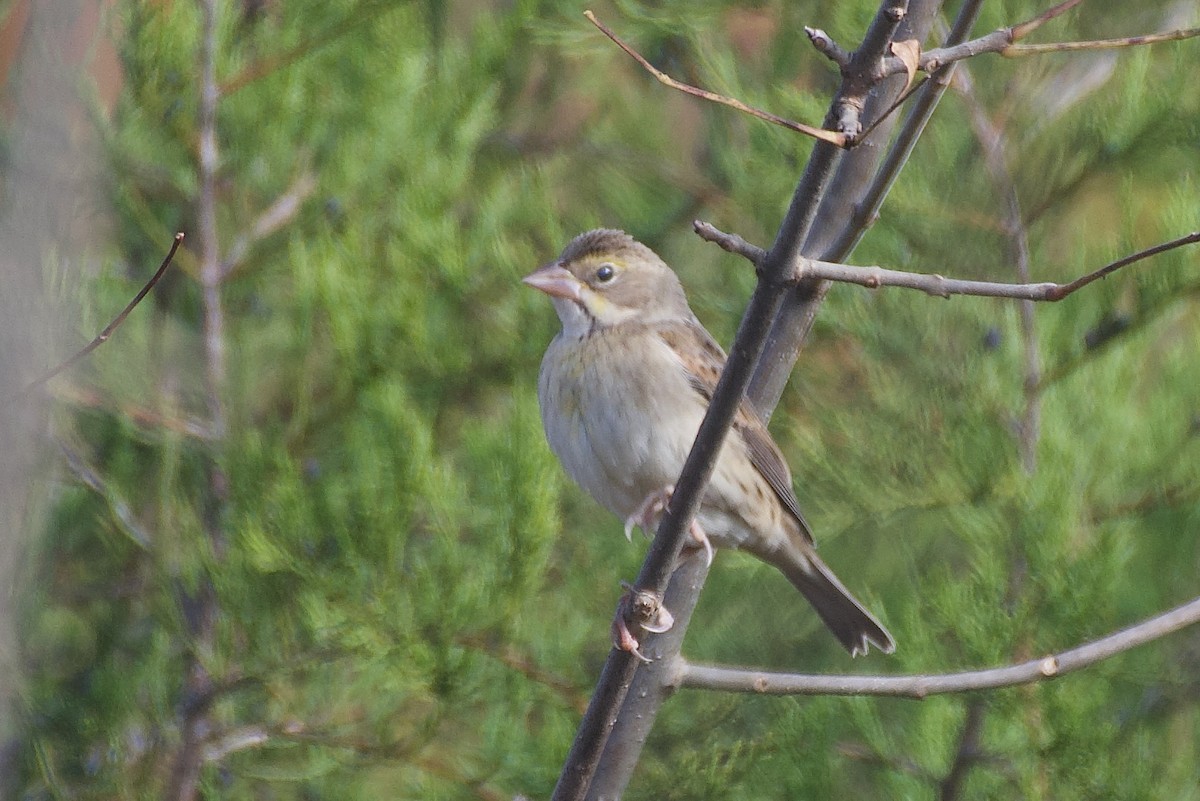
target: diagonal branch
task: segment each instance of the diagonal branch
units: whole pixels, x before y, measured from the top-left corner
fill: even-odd
[[[840,261],[849,255],[877,218],[883,202],[908,159],[956,71],[956,64],[951,63],[930,72],[927,78],[906,89],[879,118],[867,125],[862,138],[866,141],[875,129],[889,119],[891,114],[912,95],[917,95],[915,100],[868,185],[850,209],[849,221],[843,224],[836,237],[817,254],[828,260]],[[982,8],[983,0],[966,0],[960,8],[945,42],[950,45],[961,43],[970,33]]]
[[[662,654],[655,664],[640,668],[636,656],[622,651],[611,651],[597,688],[574,741],[553,796],[556,801],[589,798],[617,798],[623,793],[648,732],[665,697],[661,671],[672,666],[707,572],[701,559],[685,560],[683,569],[674,571],[690,522],[699,507],[701,495],[714,469],[716,457],[763,353],[774,321],[791,288],[790,276],[794,273],[843,151],[823,140],[816,143],[770,251],[759,266],[759,280],[744,313],[728,359],[666,511],[634,585],[636,589],[664,597],[677,622],[666,634],[649,636],[643,646],[647,653]],[[910,29],[919,20],[918,29],[932,18],[934,4],[922,4],[921,12],[907,20],[908,0],[883,0],[859,50],[864,63],[872,63],[886,52],[899,19]],[[831,105],[826,121],[842,119],[840,102],[848,91],[845,84]]]
[[[316,33],[293,47],[251,63],[234,76],[222,82],[219,87],[221,96],[228,96],[256,81],[269,76],[288,67],[369,23],[376,21],[378,17],[397,8],[398,4],[373,0],[365,0],[352,10],[345,18],[334,23],[328,29]]]
[[[1062,296],[1068,295],[1079,289],[1120,269],[1141,260],[1182,246],[1200,241],[1200,232],[1195,232],[1176,239],[1148,248],[1113,262],[1092,273],[1081,277],[1063,287]],[[1052,298],[1056,300],[1061,298]]]
[[[165,430],[201,442],[210,442],[213,438],[212,433],[204,422],[192,416],[176,416],[123,400],[116,401],[95,390],[64,382],[49,392],[56,401],[84,409],[97,409],[120,416],[137,427],[147,430]]]
[[[143,550],[148,551],[152,545],[151,537],[136,519],[131,507],[87,461],[83,455],[60,440],[59,445],[68,468],[78,481],[92,491],[106,503],[112,516],[119,525],[120,530],[135,544]]]
[[[667,86],[702,99],[725,105],[771,123],[841,147],[846,144],[847,139],[845,135],[786,119],[762,110],[750,106],[736,99],[680,82],[655,67],[642,55],[622,40],[610,29],[598,20],[592,11],[588,10],[584,12],[586,18],[619,47],[638,62],[642,67],[660,82]]]
[[[181,232],[176,234],[168,253],[156,271],[142,288],[118,315],[90,342],[77,352],[48,371],[25,387],[21,392],[27,394],[40,387],[81,360],[109,339],[113,333],[125,320],[133,310],[155,286],[167,270],[184,238],[184,234]]]
[[[778,695],[861,695],[901,697],[923,699],[929,696],[1009,687],[1047,680],[1087,667],[1200,622],[1200,596],[1182,605],[1130,627],[1084,645],[1052,655],[1004,667],[954,673],[893,676],[814,675],[775,673],[691,664],[680,658],[676,666],[676,686],[726,691]]]
[[[1056,18],[1064,13],[1081,4],[1084,0],[1064,0],[1035,17],[1010,27],[1012,41],[1018,41],[1026,37],[1046,23]]]
[[[292,185],[255,219],[247,231],[239,235],[229,249],[221,266],[222,278],[227,278],[239,268],[252,247],[258,242],[282,228],[296,216],[304,200],[312,193],[316,186],[316,178],[312,173],[305,170],[293,181]]]
[[[521,652],[512,644],[494,643],[479,634],[461,634],[454,637],[454,641],[463,647],[483,654],[523,676],[532,682],[546,688],[557,696],[564,704],[581,713],[586,710],[588,698],[582,695],[574,682],[539,666],[533,658]]]
[[[855,242],[874,217],[869,191],[878,191],[874,201],[881,202],[891,184],[875,180],[881,170],[880,161],[898,117],[887,112],[904,88],[900,75],[877,83],[866,96],[860,118],[866,133],[859,135],[860,146],[843,152],[819,141],[814,146],[809,168],[833,161],[829,192],[822,190],[798,252],[802,255],[840,261],[848,254],[830,251],[833,242]],[[808,337],[830,284],[815,280],[796,284],[789,292],[773,324],[766,349],[769,357],[759,363],[747,394],[759,415],[768,422],[780,399],[802,347]],[[924,41],[941,6],[940,0],[914,0],[906,5],[906,18],[894,33],[901,40]],[[915,141],[939,94],[923,91],[921,105],[914,105],[904,129]],[[960,9],[954,31],[967,35],[981,0],[965,0]],[[850,89],[846,78],[832,103],[826,121],[843,111],[842,98]],[[872,29],[886,26],[880,18],[895,12],[897,6],[885,1],[880,4]],[[904,153],[891,149],[886,163],[897,171],[903,165]],[[891,42],[876,38],[878,57],[882,58]],[[814,191],[807,172],[799,191]],[[897,142],[903,152],[906,144]]]

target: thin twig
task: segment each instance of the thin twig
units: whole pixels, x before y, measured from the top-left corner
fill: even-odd
[[[1049,282],[1035,283],[1007,283],[948,278],[941,275],[905,272],[873,266],[853,266],[815,260],[802,260],[792,280],[800,280],[813,278],[858,285],[873,289],[887,286],[914,289],[933,296],[948,298],[953,295],[964,295],[1052,302],[1060,301],[1087,285],[1124,267],[1151,256],[1200,241],[1200,230],[1171,241],[1160,244],[1123,258],[1066,284]],[[765,252],[738,237],[721,231],[710,224],[696,221],[694,227],[699,236],[759,264]]]
[[[981,37],[960,44],[928,51],[922,54],[919,63],[919,68],[928,71],[949,63],[991,52],[1002,52],[1051,20],[1080,4],[1083,0],[1068,0],[1052,7],[1036,17],[1009,27],[999,29]],[[902,71],[905,67],[900,58],[889,58],[884,68],[890,72]]]
[[[1028,230],[1023,219],[1017,189],[1007,162],[1006,141],[1003,129],[992,122],[975,93],[970,71],[965,64],[957,76],[956,85],[969,110],[972,126],[983,150],[984,162],[1003,203],[1004,219],[1003,226],[1010,242],[1010,254],[1018,277],[1022,283],[1030,283],[1031,274]],[[1041,360],[1037,342],[1034,300],[1024,299],[1019,302],[1020,326],[1025,372],[1022,384],[1024,405],[1015,433],[1021,464],[1027,476],[1036,471],[1038,441],[1040,436],[1041,394],[1037,389],[1041,380]]]
[[[885,112],[863,129],[859,139],[863,139],[868,136],[881,124],[887,120],[889,116],[899,109],[912,96],[925,87],[931,76],[924,76],[923,78],[910,84],[905,89],[888,108]]]
[[[1064,286],[1061,297],[1065,297],[1079,289],[1120,269],[1141,260],[1182,246],[1200,241],[1200,230],[1174,240],[1154,246],[1130,255],[1109,264]]]
[[[986,53],[1002,53],[1044,24],[1080,4],[1084,0],[1066,0],[1032,19],[1011,26],[998,29],[984,36],[965,42],[960,40],[941,48],[932,49],[921,53],[917,61],[917,69],[931,74],[947,64]],[[842,70],[848,70],[855,55],[845,50],[822,30],[805,28],[810,40],[816,49],[839,65]],[[876,82],[892,75],[911,71],[912,63],[896,55],[889,55],[880,59],[869,79]]]
[[[847,143],[847,137],[841,134],[789,120],[747,105],[737,99],[718,94],[678,81],[655,67],[644,57],[621,39],[610,29],[598,20],[592,11],[588,10],[583,13],[587,19],[659,81],[667,86],[699,98],[725,105],[769,122],[786,128],[841,147]]]
[[[836,745],[836,750],[839,756],[868,765],[877,766],[884,769],[913,776],[928,784],[934,784],[937,780],[930,770],[926,768],[912,758],[888,756],[877,749],[867,744],[848,742],[841,742]]]
[[[1048,9],[1041,14],[1031,19],[1010,27],[1013,41],[1018,41],[1026,37],[1046,23],[1054,19],[1083,2],[1083,0],[1064,0],[1064,1]]]
[[[1083,0],[1067,0],[1029,21],[997,30],[978,38],[956,45],[929,50],[921,54],[917,65],[920,70],[930,72],[944,65],[987,53],[997,53],[1006,57],[1019,57],[1044,53],[1121,48],[1188,39],[1200,36],[1200,28],[1182,29],[1159,33],[1101,40],[1032,44],[1017,43],[1045,23],[1079,4]],[[883,61],[882,75],[890,75],[904,72],[908,67],[900,57],[890,56]]]
[[[221,266],[222,278],[227,278],[239,268],[251,247],[261,240],[273,234],[293,219],[299,211],[304,200],[312,193],[316,186],[315,176],[305,169],[293,182],[290,187],[256,218],[247,231],[238,236],[228,251]]]
[[[490,657],[535,683],[547,688],[557,695],[562,702],[581,713],[586,710],[588,699],[573,682],[540,667],[528,655],[522,654],[511,644],[501,644],[493,643],[478,635],[465,634],[454,637],[456,643],[466,648],[475,650]]]
[[[117,415],[143,429],[158,431],[165,430],[202,442],[212,441],[212,433],[202,421],[194,417],[177,417],[126,401],[116,401],[95,390],[65,382],[61,382],[48,391],[56,401],[86,409],[97,409]]]
[[[811,254],[830,261],[844,261],[877,218],[883,202],[910,155],[955,73],[956,64],[948,64],[930,73],[928,79],[918,84],[917,96],[869,183],[851,210],[848,221],[843,223],[837,237],[820,252]],[[944,41],[946,45],[957,45],[968,37],[976,22],[984,0],[966,0],[960,7],[949,34]],[[865,141],[880,123],[897,108],[905,98],[901,97],[896,100],[886,114],[869,124],[863,135]]]
[[[217,115],[220,93],[216,75],[216,62],[222,5],[215,0],[200,0],[202,26],[199,44],[199,98],[197,118],[197,217],[199,276],[206,393],[210,425],[214,438],[214,451],[206,455],[207,486],[203,489],[204,505],[202,520],[210,550],[219,558],[225,548],[222,527],[227,480],[215,460],[227,432],[224,399],[226,371],[225,321],[221,294],[222,274],[217,226],[217,177],[219,166]],[[193,611],[183,617],[188,639],[180,691],[184,698],[203,698],[216,683],[199,653],[211,650],[219,610],[212,582],[206,576],[195,587],[180,588],[182,607]],[[197,798],[204,759],[203,749],[212,724],[208,709],[181,703],[178,724],[180,733],[164,796],[171,801],[193,801]]]
[[[91,490],[105,502],[122,532],[135,544],[143,550],[150,550],[152,543],[150,536],[135,518],[130,506],[100,475],[86,460],[82,454],[70,447],[64,442],[58,442],[67,466],[79,482]]]
[[[1200,282],[1178,288],[1174,294],[1149,302],[1140,309],[1134,318],[1122,320],[1109,331],[1096,331],[1101,335],[1096,342],[1085,336],[1086,349],[1075,356],[1065,358],[1044,373],[1037,389],[1040,393],[1050,386],[1064,380],[1103,354],[1116,343],[1127,340],[1136,334],[1146,330],[1164,315],[1173,309],[1175,305],[1185,300],[1191,302],[1193,298],[1200,297]]]
[[[1188,39],[1200,36],[1200,28],[1190,28],[1158,33],[1111,39],[1071,42],[1028,44],[1014,44],[1000,51],[1001,55],[1008,57],[1018,57],[1044,53],[1112,49]]]
[[[718,245],[726,251],[742,256],[757,268],[766,256],[765,250],[749,242],[737,234],[723,232],[711,224],[700,220],[694,220],[693,229],[701,238]]]
[[[958,797],[969,770],[979,758],[979,743],[982,732],[986,702],[981,696],[968,700],[966,715],[959,738],[959,744],[950,768],[944,778],[938,783],[939,801],[955,801]]]
[[[225,80],[219,87],[221,96],[229,96],[250,84],[294,64],[362,26],[375,20],[377,16],[396,9],[399,5],[388,2],[373,2],[369,0],[358,5],[350,16],[330,25],[328,29],[311,36],[293,47],[251,63],[231,78]]]
[[[1048,680],[1081,669],[1200,622],[1200,596],[1189,602],[1128,628],[1081,646],[1060,653],[1004,667],[954,673],[895,676],[815,675],[774,673],[690,664],[681,659],[677,663],[677,686],[727,691],[777,695],[863,695],[900,697],[922,699],[934,695],[1002,688]]]
[[[110,338],[113,333],[125,320],[136,306],[140,303],[159,281],[171,263],[185,235],[181,232],[176,234],[168,253],[157,270],[142,288],[118,315],[90,342],[70,357],[49,370],[40,377],[29,384],[22,390],[22,394],[29,394],[85,357]]]
[[[810,42],[817,51],[831,60],[841,69],[849,68],[853,54],[852,52],[842,47],[822,29],[805,26],[804,31]]]

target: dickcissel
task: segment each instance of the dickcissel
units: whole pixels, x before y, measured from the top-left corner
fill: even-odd
[[[549,295],[563,326],[544,354],[537,393],[547,442],[571,478],[611,512],[646,529],[669,497],[670,487],[678,478],[725,363],[725,354],[693,314],[677,276],[657,254],[622,231],[599,228],[574,238],[557,259],[524,278],[525,283]],[[815,553],[813,538],[793,491],[790,471],[762,420],[743,399],[701,502],[693,534],[706,543],[746,551],[779,569],[807,599],[830,630],[852,655],[867,654],[869,642],[888,654],[895,648],[893,637],[850,593]]]

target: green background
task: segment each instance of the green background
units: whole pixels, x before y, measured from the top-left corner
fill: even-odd
[[[77,275],[47,256],[47,287],[74,320],[61,350],[92,337],[142,284],[179,229],[190,236],[171,277],[92,358],[53,384],[52,430],[99,478],[90,488],[58,457],[48,459],[13,593],[20,677],[12,682],[5,790],[22,799],[164,797],[182,741],[191,669],[212,677],[204,799],[548,798],[605,654],[619,582],[634,576],[646,546],[566,480],[542,436],[535,391],[540,355],[559,325],[545,299],[518,282],[582,229],[624,227],[676,266],[700,319],[727,345],[755,280],[751,268],[690,233],[695,217],[768,247],[812,145],[809,139],[661,87],[597,32],[574,3],[298,2],[220,5],[217,226],[225,254],[276,198],[311,180],[294,217],[250,245],[225,284],[228,431],[205,440],[184,424],[207,419],[196,251],[199,8],[192,3],[115,3],[96,31],[114,43],[121,77],[107,96],[94,77],[79,84],[102,155],[96,178],[110,228],[89,246],[99,270]],[[851,662],[783,578],[747,556],[719,553],[684,648],[689,659],[806,672],[942,672],[1003,664],[1074,646],[1194,597],[1200,565],[1200,264],[1185,248],[1119,273],[1035,314],[1033,338],[1045,379],[1030,391],[1019,309],[1013,302],[834,287],[772,423],[825,558],[895,633],[898,652]],[[764,698],[683,690],[666,704],[627,796],[633,798],[1200,798],[1200,634],[1187,631],[1048,684],[940,699]],[[852,263],[1016,282],[1003,196],[985,165],[973,108],[999,129],[1022,209],[1034,280],[1065,281],[1118,257],[1197,228],[1196,40],[1114,52],[971,60],[971,93],[951,90]],[[807,23],[853,48],[875,9],[861,2],[597,4],[598,16],[670,74],[796,120],[819,124],[838,77],[800,33]],[[1187,4],[1088,3],[1038,32],[1037,41],[1116,36],[1199,23]],[[977,33],[1038,14],[1033,2],[987,3]],[[1040,414],[1032,472],[1021,465],[1018,427],[1032,403]],[[978,743],[961,748],[967,715],[979,716]],[[214,465],[229,482],[224,501],[209,486]],[[197,636],[196,609],[212,614],[212,628]],[[952,788],[946,778],[960,762],[966,779]]]

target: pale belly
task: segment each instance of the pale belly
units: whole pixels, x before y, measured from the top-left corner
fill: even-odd
[[[580,340],[556,339],[547,352],[539,381],[539,398],[548,442],[573,480],[605,507],[623,520],[638,510],[650,494],[676,483],[707,407],[703,399],[690,384],[674,353],[656,337],[647,334],[634,360],[628,341],[618,341],[602,333]],[[732,499],[744,495],[745,472],[732,469],[739,463],[747,465],[743,447],[735,434],[725,443],[698,518],[710,539],[719,547],[738,547],[749,535]]]

